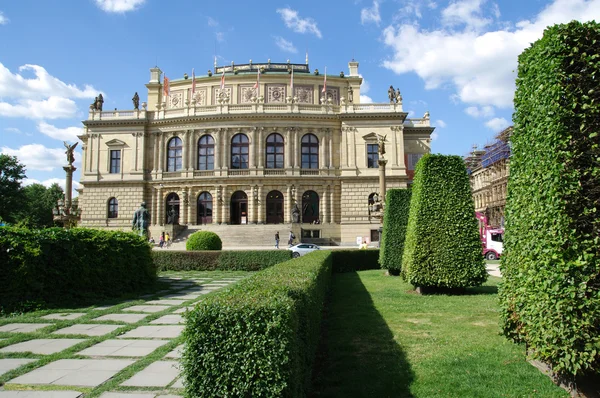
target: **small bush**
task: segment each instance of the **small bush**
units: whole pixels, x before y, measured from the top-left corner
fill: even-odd
[[[222,241],[216,233],[209,231],[198,231],[189,236],[186,242],[186,250],[222,250]]]
[[[378,261],[379,255],[379,249],[368,249],[366,250],[352,249],[350,250],[332,250],[332,265],[334,273],[351,272],[374,269],[378,269],[379,267]]]
[[[387,191],[386,196],[386,204],[382,237],[380,249],[379,263],[383,269],[387,269],[392,274],[398,275],[400,273],[404,248],[410,206],[411,194],[411,190],[407,189],[392,189]]]
[[[158,271],[187,271],[191,270],[202,271],[210,271],[214,270],[231,271],[235,270],[246,271],[257,271],[291,259],[291,251],[285,250],[243,251],[163,251],[155,250],[152,253],[154,263]]]
[[[319,251],[266,269],[220,293],[208,296],[187,315],[184,333],[185,344],[181,362],[185,379],[186,395],[197,397],[238,396],[303,397],[307,395],[310,384],[311,370],[320,335],[320,326],[325,295],[331,278],[331,255],[329,251]]]
[[[126,293],[134,293],[139,292],[152,285],[156,279],[156,271],[152,263],[151,248],[143,238],[131,233],[115,232],[87,229],[73,229],[67,230],[56,228],[37,230],[3,227],[0,232],[0,306],[7,312],[24,306],[26,302],[44,305],[85,304],[98,299],[109,297],[118,297]]]
[[[440,288],[462,288],[481,285],[487,278],[481,246],[469,179],[463,159],[458,156],[451,156],[426,154],[417,164],[414,181],[401,271],[403,278],[414,286]]]

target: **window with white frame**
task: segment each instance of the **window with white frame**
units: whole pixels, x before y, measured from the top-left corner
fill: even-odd
[[[424,154],[420,153],[408,153],[407,156],[408,160],[407,165],[407,170],[415,170],[416,165],[421,158],[422,158]]]

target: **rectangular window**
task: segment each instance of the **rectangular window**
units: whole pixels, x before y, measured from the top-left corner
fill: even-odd
[[[121,157],[121,150],[110,150],[110,173],[120,173]]]
[[[420,159],[425,154],[421,154],[409,153],[407,155],[408,160],[407,165],[407,169],[410,170],[415,170],[416,165]]]
[[[379,240],[379,230],[375,229],[376,230],[370,230],[370,238],[371,242],[378,242]]]
[[[378,168],[378,144],[367,144],[367,167],[370,168]]]

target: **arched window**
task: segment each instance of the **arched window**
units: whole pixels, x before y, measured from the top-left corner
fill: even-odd
[[[284,143],[283,138],[280,134],[274,133],[267,137],[266,144],[266,169],[279,169],[284,167]]]
[[[213,203],[212,196],[209,192],[203,192],[198,196],[197,205],[197,225],[208,224],[212,224]]]
[[[283,214],[284,204],[284,198],[281,192],[276,190],[272,190],[267,194],[266,205],[267,213],[266,220],[267,224],[278,224],[284,222]]]
[[[236,134],[231,141],[231,169],[249,169],[249,144],[248,137],[244,134]]]
[[[301,152],[302,156],[301,163],[301,168],[306,169],[319,169],[319,161],[318,157],[319,145],[318,139],[315,135],[311,134],[307,134],[302,137],[301,146]]]
[[[302,223],[312,223],[316,221],[320,222],[319,215],[319,197],[317,193],[313,191],[306,191],[302,196]]]
[[[167,195],[165,213],[165,220],[166,224],[175,224],[175,225],[179,224],[180,207],[180,203],[179,196],[174,192]]]
[[[170,172],[178,171],[182,169],[182,141],[179,137],[175,137],[170,139],[168,143],[167,166],[167,171]]]
[[[198,142],[198,170],[214,170],[214,140],[212,136],[208,135],[203,135]]]
[[[108,204],[108,213],[107,217],[110,218],[117,218],[118,216],[118,200],[113,197],[109,199]]]

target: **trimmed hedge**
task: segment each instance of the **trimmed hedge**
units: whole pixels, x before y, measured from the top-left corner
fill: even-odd
[[[216,233],[209,231],[198,231],[189,236],[186,242],[186,250],[192,251],[197,250],[222,250],[222,242],[220,238]]]
[[[426,154],[417,164],[412,192],[412,196],[401,271],[404,280],[417,287],[450,288],[462,288],[481,285],[487,278],[469,180],[463,159],[458,156],[434,155]]]
[[[153,261],[158,271],[186,271],[190,270],[203,271],[221,270],[226,271],[240,270],[243,271],[257,271],[291,259],[292,252],[288,250],[242,251],[166,251],[154,250],[152,254]]]
[[[114,232],[79,228],[67,230],[56,228],[37,230],[8,227],[2,227],[0,231],[0,306],[5,311],[22,310],[29,305],[73,305],[86,303],[100,298],[121,296],[125,293],[139,292],[152,285],[156,279],[156,271],[152,263],[151,250],[145,239],[132,233]]]
[[[368,249],[364,250],[354,249],[349,250],[332,250],[332,260],[333,272],[336,273],[350,272],[375,269],[379,269],[378,259],[379,257],[379,249]]]
[[[266,269],[217,294],[208,296],[186,315],[186,325],[183,335],[186,342],[181,361],[185,380],[186,396],[202,397],[235,396],[305,397],[310,386],[312,365],[320,336],[320,326],[325,295],[331,278],[331,253],[327,251],[316,251],[307,255]]]
[[[515,100],[514,129],[511,139],[512,152],[506,211],[506,232],[501,267],[504,281],[500,290],[504,334],[515,340],[526,342],[532,356],[550,364],[559,376],[571,377],[600,370],[600,219],[598,215],[600,199],[600,92],[597,85],[600,72],[600,25],[594,22],[584,23],[574,22],[547,28],[543,37],[520,55]]]
[[[381,244],[380,249],[379,263],[383,269],[387,269],[392,274],[399,274],[401,267],[410,207],[411,193],[411,189],[389,189],[386,194],[386,204]]]

